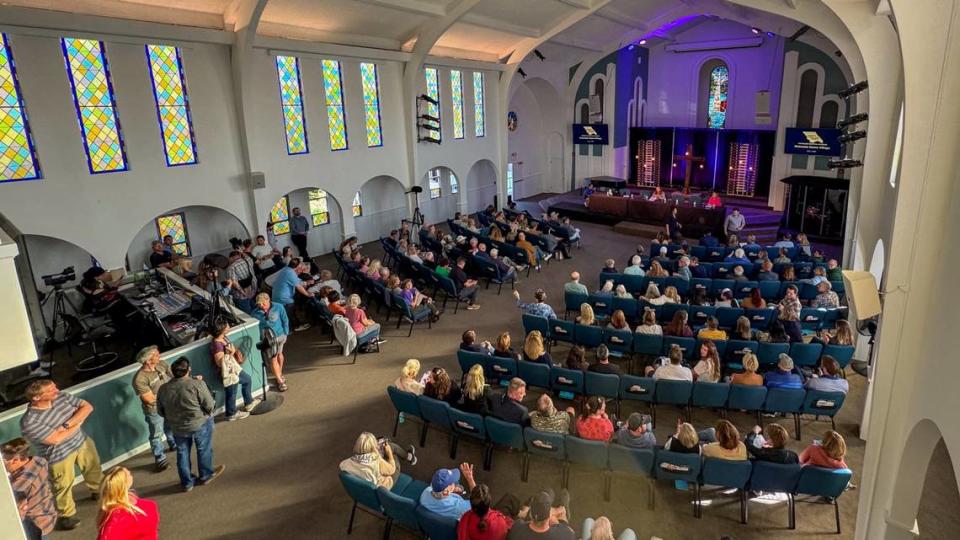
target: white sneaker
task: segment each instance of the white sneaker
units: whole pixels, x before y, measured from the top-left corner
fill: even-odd
[[[246,418],[250,416],[250,413],[242,410],[237,412],[231,416],[225,419],[230,422]]]
[[[242,406],[242,410],[249,413],[253,411],[257,405],[259,405],[263,400],[260,398],[256,398],[248,405]]]
[[[29,372],[29,378],[44,378],[49,376],[50,372],[46,370],[41,367],[37,367],[39,368],[34,369]]]
[[[303,331],[308,329],[312,326],[308,323],[305,323],[301,325],[294,328],[294,331],[297,332]]]

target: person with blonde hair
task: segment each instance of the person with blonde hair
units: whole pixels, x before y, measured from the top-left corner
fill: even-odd
[[[844,460],[847,449],[845,441],[841,435],[835,431],[827,429],[821,441],[815,441],[800,453],[799,462],[803,465],[809,465],[835,469],[849,468]]]
[[[592,307],[589,303],[583,302],[580,307],[580,314],[575,320],[576,323],[586,325],[592,325],[596,322],[595,315],[594,311]]]
[[[636,533],[630,528],[624,529],[618,537],[614,537],[611,521],[606,516],[601,516],[595,520],[589,517],[584,520],[581,535],[582,540],[636,540]]]
[[[415,359],[408,359],[402,368],[400,376],[394,381],[393,386],[401,390],[419,395],[423,394],[424,389],[424,385],[419,382],[418,377],[421,367],[419,360]]]
[[[492,355],[496,357],[505,358],[519,359],[519,355],[514,350],[511,345],[511,336],[509,332],[503,331],[497,338]]]
[[[647,302],[653,305],[662,305],[664,302],[661,295],[660,291],[656,283],[650,282],[643,297],[643,299]]]
[[[754,336],[751,328],[750,321],[746,316],[739,316],[736,322],[735,328],[732,335],[733,339],[746,340],[752,340]]]
[[[158,536],[159,518],[158,507],[155,501],[138,497],[132,491],[133,478],[129,470],[121,466],[115,466],[105,473],[99,486],[98,540],[124,540],[129,539],[156,540]]]
[[[682,303],[680,296],[676,287],[672,286],[667,286],[664,293],[665,303]]]
[[[653,260],[648,271],[646,275],[648,277],[668,277],[669,273],[665,270],[659,261]]]
[[[462,389],[462,403],[455,406],[465,412],[484,415],[489,414],[488,393],[488,389],[485,380],[483,366],[479,364],[475,364],[470,368],[465,377]]]
[[[650,335],[662,335],[663,331],[661,326],[656,323],[656,311],[645,306],[642,318],[642,323],[636,329],[636,333]]]
[[[745,352],[741,360],[744,371],[733,375],[730,380],[730,384],[735,384],[751,386],[761,386],[764,384],[763,377],[757,373],[759,365],[757,356],[751,352]]]
[[[523,359],[529,361],[543,364],[553,367],[553,362],[552,358],[545,349],[542,334],[537,330],[533,330],[527,335],[523,349]]]
[[[739,461],[747,459],[747,452],[746,447],[740,439],[739,433],[736,427],[730,422],[726,420],[719,420],[715,428],[717,441],[704,445],[702,453],[705,457],[709,457],[728,460]]]
[[[415,449],[412,444],[406,449],[386,438],[378,438],[370,432],[362,432],[355,441],[351,457],[340,462],[339,470],[367,481],[379,487],[390,489],[400,475],[400,464],[396,458],[402,459],[414,466],[418,460],[415,454]]]
[[[352,294],[347,298],[346,313],[346,317],[354,330],[358,343],[369,334],[374,334],[378,337],[374,338],[380,343],[386,342],[379,337],[380,329],[380,325],[373,320],[368,318],[364,309],[360,308],[361,302],[360,296],[356,294]]]
[[[623,284],[620,284],[615,287],[614,296],[618,298],[630,299],[634,297],[628,292]]]
[[[273,334],[276,354],[268,360],[276,381],[278,391],[286,391],[288,387],[282,372],[285,361],[284,347],[290,333],[289,321],[286,311],[281,305],[272,303],[269,295],[261,293],[256,296],[254,308],[250,314],[259,321],[261,333],[266,336],[267,330]]]
[[[678,418],[677,427],[674,435],[668,438],[664,445],[664,450],[680,453],[695,453],[699,454],[701,450],[699,434],[692,424],[684,422]]]

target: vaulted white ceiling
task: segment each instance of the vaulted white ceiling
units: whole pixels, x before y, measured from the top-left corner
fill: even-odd
[[[550,37],[540,48],[554,56],[578,57],[591,52],[601,52],[638,39],[672,39],[672,34],[713,17],[728,18],[787,36],[801,26],[796,22],[739,6],[727,0],[479,0],[442,33],[430,50],[433,55],[502,62],[530,42]],[[466,0],[267,0],[257,31],[257,35],[370,47],[388,50],[412,50],[419,36]],[[1,0],[0,4],[72,13],[221,30],[232,30],[242,0]],[[571,24],[577,13],[590,14]]]

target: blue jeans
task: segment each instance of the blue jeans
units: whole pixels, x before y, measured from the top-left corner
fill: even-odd
[[[367,327],[361,332],[357,335],[357,339],[358,343],[362,341],[362,337],[363,338],[372,334],[379,337],[380,331],[380,323],[376,323]]]
[[[243,399],[244,405],[248,405],[253,402],[252,391],[251,392],[252,381],[251,376],[244,371],[239,372],[239,383],[225,387],[225,417],[232,417],[236,412],[236,396],[238,387],[240,387]]]
[[[166,461],[164,452],[166,444],[174,445],[174,434],[166,425],[164,418],[157,413],[145,413],[145,417],[148,427],[149,440],[153,456],[157,462]]]
[[[238,298],[234,298],[234,303],[238,309],[248,314],[252,312],[254,305],[254,299],[252,298],[242,299]]]
[[[202,426],[195,432],[174,435],[177,448],[177,467],[181,485],[185,488],[192,487],[196,477],[202,482],[210,478],[213,474],[213,461],[212,440],[214,423],[212,418],[208,418]],[[192,476],[191,449],[195,443],[198,463],[198,477]]]

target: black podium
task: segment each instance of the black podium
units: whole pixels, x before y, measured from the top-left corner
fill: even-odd
[[[784,228],[805,233],[812,240],[834,243],[842,243],[845,231],[847,202],[849,195],[849,179],[814,176],[791,176],[780,180],[788,185],[788,197],[784,215]]]

